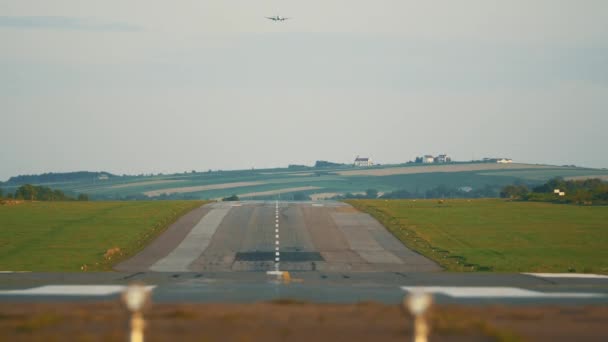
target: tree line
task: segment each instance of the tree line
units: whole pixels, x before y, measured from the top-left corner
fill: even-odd
[[[82,180],[86,180],[97,179],[101,176],[114,177],[118,177],[114,175],[106,172],[96,172],[80,171],[78,172],[56,173],[46,173],[38,175],[20,175],[9,178],[9,180],[5,183],[12,184],[33,184],[57,182],[62,182]]]
[[[604,182],[600,179],[570,180],[566,180],[560,177],[552,179],[545,183],[530,189],[524,185],[510,185],[506,186],[501,190],[500,195],[503,198],[507,198],[515,200],[534,201],[541,201],[563,203],[570,203],[590,205],[591,204],[608,204],[608,183]],[[563,193],[563,196],[558,193]]]
[[[74,197],[69,196],[62,191],[57,189],[54,190],[45,186],[39,186],[28,184],[24,184],[18,188],[14,193],[7,193],[6,196],[1,188],[0,191],[0,198],[4,198],[20,200],[43,201],[89,201],[89,195],[82,193]]]

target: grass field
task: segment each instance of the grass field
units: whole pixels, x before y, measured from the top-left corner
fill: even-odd
[[[178,218],[187,212],[203,204],[203,201],[150,201],[146,202],[28,202],[11,206],[0,206],[0,271],[80,271],[85,264],[87,270],[110,270],[111,265],[137,252]],[[103,256],[108,249],[119,247],[121,252],[114,254],[109,260]]]
[[[360,209],[371,214],[384,224],[393,234],[411,248],[437,261],[448,270],[457,271],[538,272],[587,272],[608,274],[608,206],[581,206],[544,203],[515,202],[493,199],[489,200],[448,200],[440,203],[436,200],[355,200],[347,202]]]

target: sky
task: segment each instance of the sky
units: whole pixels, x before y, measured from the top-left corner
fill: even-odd
[[[245,0],[192,1],[136,0],[0,0],[0,181],[21,174],[76,171],[106,171],[118,174],[169,173],[194,170],[260,168],[304,164],[311,165],[317,160],[351,163],[357,155],[368,157],[379,163],[402,163],[424,154],[449,154],[455,161],[507,156],[517,162],[608,167],[605,136],[608,125],[608,2],[587,0],[462,0],[458,1],[360,0],[257,1]],[[263,17],[278,15],[292,18],[283,22],[273,22]]]

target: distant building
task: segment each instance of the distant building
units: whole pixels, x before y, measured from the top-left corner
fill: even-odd
[[[446,163],[451,162],[451,158],[446,155],[447,154],[441,154],[443,155],[438,155],[438,156],[434,158],[434,162],[437,163]]]
[[[509,164],[513,162],[512,159],[502,158],[500,158],[496,160],[497,163],[502,164]]]
[[[432,155],[425,155],[424,157],[423,155],[422,162],[425,163],[434,163],[435,159]]]
[[[368,167],[373,166],[373,162],[372,162],[371,158],[365,158],[357,156],[354,162],[354,166],[357,167]]]
[[[110,177],[106,174],[102,174],[98,176],[98,180],[108,180],[109,178]]]

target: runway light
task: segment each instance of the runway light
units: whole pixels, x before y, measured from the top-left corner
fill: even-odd
[[[147,288],[141,283],[133,283],[135,284],[130,284],[122,294],[122,299],[127,309],[131,312],[130,323],[130,342],[144,342],[144,334],[145,322],[143,316],[143,309],[149,300],[151,290]]]
[[[415,292],[404,298],[403,304],[415,318],[414,325],[414,342],[427,342],[430,331],[430,327],[427,321],[426,314],[433,301],[433,296],[427,293]]]

